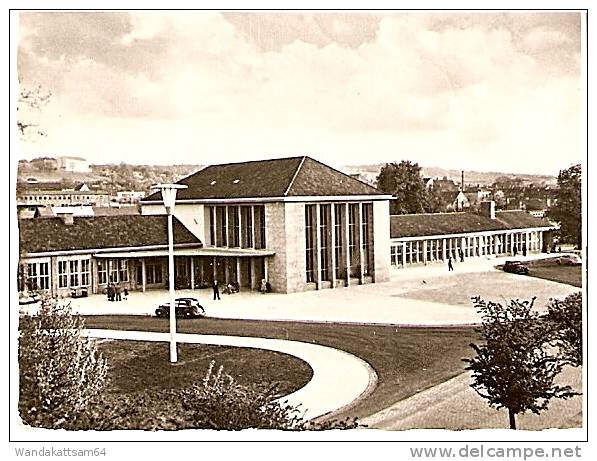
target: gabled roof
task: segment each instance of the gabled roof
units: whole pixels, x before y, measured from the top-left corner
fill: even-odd
[[[166,215],[125,215],[117,216],[74,217],[73,224],[65,224],[61,218],[36,218],[19,220],[20,253],[34,253],[53,252],[92,249],[115,249],[129,247],[160,246],[168,244]],[[174,244],[196,244],[200,246],[201,242],[185,227],[174,217]]]
[[[523,211],[516,210],[514,211],[502,211],[496,212],[496,219],[494,220],[479,214],[467,212],[401,215],[391,215],[390,220],[390,232],[391,238],[415,237],[420,236],[443,235],[485,231],[548,227],[554,227],[547,221],[533,216]]]
[[[384,195],[379,190],[365,183],[306,156],[216,165],[209,166],[179,181],[178,184],[185,184],[189,188],[178,191],[177,200],[196,199],[272,198],[298,196],[340,196],[363,195]],[[145,198],[142,203],[161,200],[160,192],[156,192]]]

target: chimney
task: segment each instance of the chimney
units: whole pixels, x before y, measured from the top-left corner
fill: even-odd
[[[461,173],[461,189],[463,193],[464,191],[464,170],[462,170]]]
[[[73,225],[74,221],[74,213],[72,212],[68,213],[60,213],[59,217],[60,217],[65,225]]]
[[[491,200],[492,201],[484,201],[480,203],[480,209],[481,215],[482,215],[492,220],[495,220],[495,201]]]

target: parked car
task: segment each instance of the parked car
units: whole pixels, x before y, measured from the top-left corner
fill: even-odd
[[[205,310],[199,303],[198,299],[189,297],[176,298],[176,311],[175,313],[177,318],[200,318],[205,316]],[[170,313],[170,303],[163,303],[156,309],[155,313],[157,317],[163,317],[161,318],[169,317]]]
[[[572,254],[565,254],[560,256],[557,258],[557,264],[560,265],[568,265],[572,266],[576,265],[580,265],[583,263],[582,262],[579,256]]]
[[[502,269],[506,272],[517,274],[526,275],[528,275],[529,271],[528,267],[521,262],[519,261],[506,261]]]

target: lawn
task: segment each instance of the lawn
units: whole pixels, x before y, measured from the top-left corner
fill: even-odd
[[[262,383],[278,383],[279,391],[285,395],[303,387],[312,378],[312,370],[305,362],[295,357],[273,351],[205,345],[179,344],[179,362],[173,367],[169,361],[169,347],[167,343],[161,343],[138,341],[100,341],[97,347],[107,359],[110,381],[107,389],[107,393],[133,393],[143,389],[151,390],[185,388],[202,381],[212,360],[216,361],[216,367],[223,366],[225,372],[234,377],[239,384]]]
[[[468,344],[476,339],[474,329],[468,327],[436,328],[400,327],[376,325],[280,322],[210,319],[178,320],[178,332],[185,333],[235,335],[295,340],[320,344],[349,352],[367,361],[378,373],[378,385],[369,396],[335,417],[355,416],[363,417],[374,413],[418,392],[443,382],[463,372],[465,368],[461,358],[470,357],[472,350]],[[91,316],[86,318],[86,328],[126,329],[164,332],[168,331],[168,320],[149,317],[131,316]],[[255,379],[248,369],[256,369],[252,361],[232,360],[236,368],[227,370],[234,376],[237,372],[248,380]],[[180,353],[182,359],[195,350],[189,349]],[[240,349],[228,352],[231,357],[243,353]],[[285,374],[284,370],[274,376],[279,378]],[[124,376],[122,380],[136,379]],[[167,354],[167,348],[163,347],[163,354]],[[298,382],[298,375],[293,382]],[[121,382],[121,386],[129,386]]]
[[[580,288],[582,287],[582,266],[578,265],[577,266],[557,265],[545,265],[541,266],[535,265],[529,268],[529,276],[567,284]]]

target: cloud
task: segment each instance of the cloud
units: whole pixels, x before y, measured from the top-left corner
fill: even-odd
[[[578,134],[580,110],[575,98],[578,92],[578,55],[574,23],[567,14],[560,22],[534,16],[523,22],[515,15],[438,15],[428,14],[360,15],[293,15],[141,12],[137,13],[23,14],[18,72],[24,83],[47,86],[55,95],[54,108],[48,118],[54,129],[47,148],[74,147],[79,143],[78,153],[123,152],[122,146],[134,145],[144,160],[190,162],[185,156],[198,151],[198,146],[216,153],[224,160],[249,150],[256,156],[308,152],[333,155],[333,146],[356,154],[374,146],[366,155],[379,161],[392,160],[400,153],[433,161],[493,162],[515,168],[532,145],[553,151]],[[68,120],[86,136],[74,136],[60,127]],[[163,156],[169,142],[173,156]],[[101,128],[106,131],[99,138],[92,133]]]

